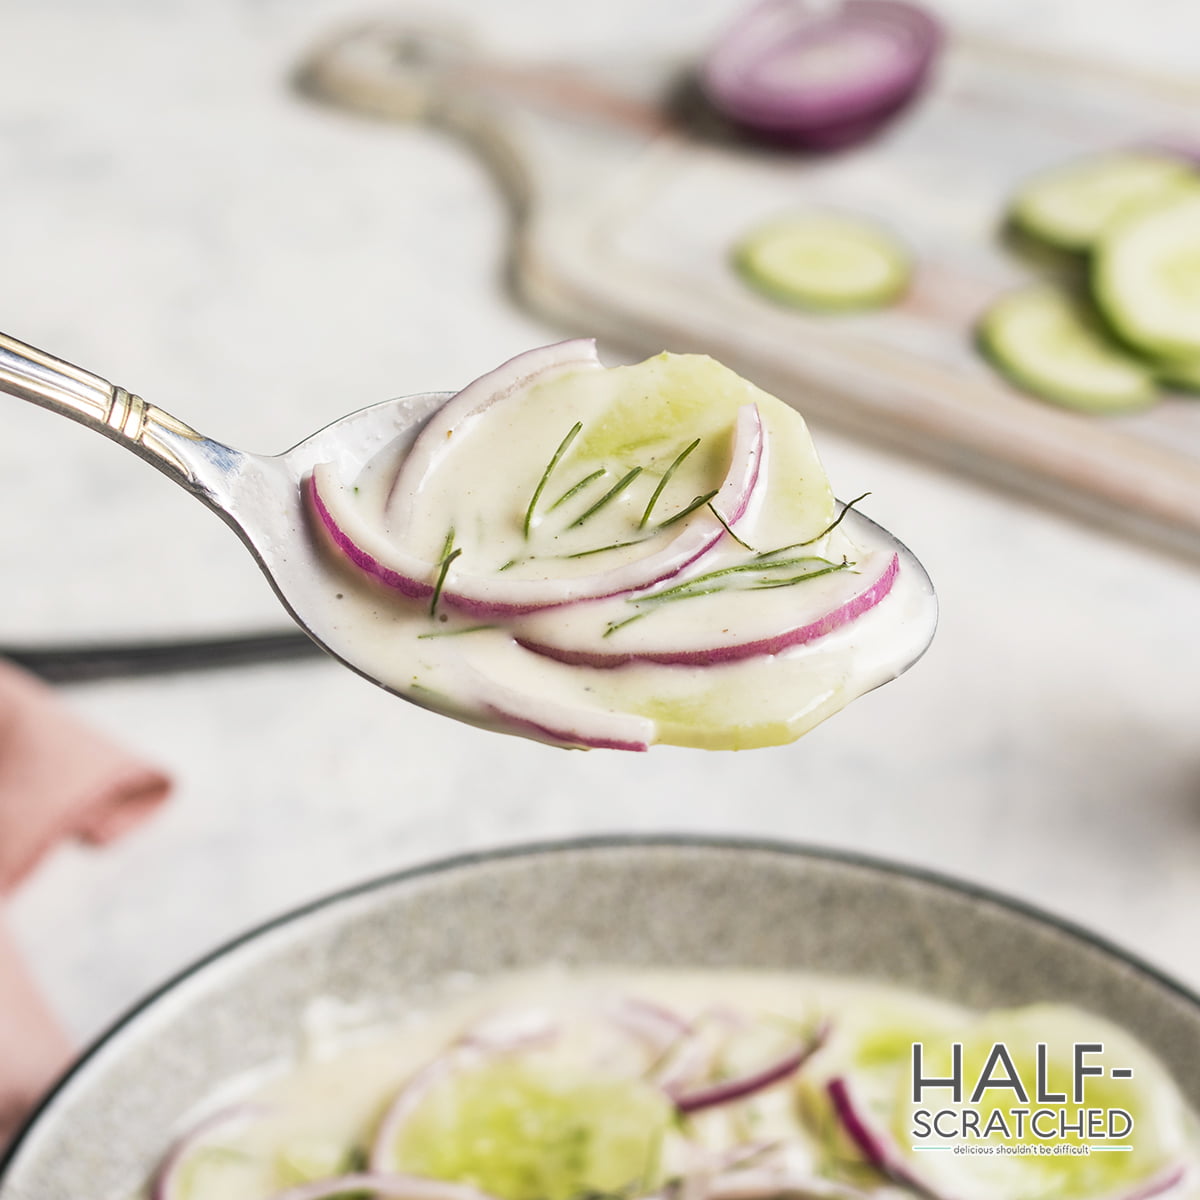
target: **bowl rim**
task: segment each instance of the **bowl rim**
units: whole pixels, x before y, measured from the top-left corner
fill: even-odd
[[[0,1189],[25,1140],[50,1110],[61,1092],[113,1041],[157,1003],[205,968],[270,932],[357,897],[424,878],[492,862],[539,858],[561,853],[668,847],[770,854],[850,866],[902,878],[991,905],[1061,932],[1129,967],[1195,1009],[1200,1018],[1200,994],[1117,943],[1076,922],[982,884],[967,881],[937,870],[853,851],[769,837],[681,833],[604,833],[564,838],[514,843],[438,857],[337,889],[260,922],[191,961],[141,997],[106,1026],[86,1046],[29,1113],[0,1153]]]

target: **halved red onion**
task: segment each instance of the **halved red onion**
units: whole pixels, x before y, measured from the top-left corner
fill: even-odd
[[[467,1185],[417,1176],[375,1171],[366,1171],[347,1174],[295,1186],[277,1194],[269,1200],[325,1200],[351,1193],[369,1191],[376,1200],[497,1200],[492,1195]]]
[[[692,649],[655,649],[651,644],[632,649],[606,651],[577,649],[558,642],[553,643],[519,630],[515,633],[518,644],[531,651],[565,664],[598,668],[613,668],[636,662],[686,666],[713,666],[759,656],[778,654],[792,647],[807,644],[844,626],[875,607],[890,593],[900,569],[899,557],[895,553],[885,557],[885,566],[863,586],[838,605],[816,618],[767,636],[733,644],[718,644]]]
[[[217,1132],[242,1125],[267,1111],[262,1105],[237,1104],[218,1110],[202,1120],[175,1141],[160,1163],[150,1182],[150,1200],[182,1200],[182,1187],[187,1161],[203,1142]]]
[[[440,598],[447,606],[480,618],[509,617],[646,588],[670,578],[703,556],[725,535],[725,525],[704,506],[679,524],[679,532],[662,549],[601,573],[568,579],[513,579],[496,574],[474,575],[453,565],[447,574]],[[338,480],[332,464],[316,465],[306,485],[309,504],[319,524],[337,550],[362,573],[409,598],[420,599],[431,597],[440,566],[411,554],[373,525],[357,506],[350,490]],[[729,468],[712,504],[727,526],[734,528],[747,511],[759,481],[765,446],[763,425],[756,404],[738,410]],[[479,401],[469,411],[480,412]]]
[[[700,74],[701,89],[714,107],[748,130],[821,148],[833,148],[871,134],[880,122],[903,107],[924,83],[941,43],[941,27],[927,11],[903,0],[846,0],[832,8],[807,4],[800,0],[763,0],[740,18],[711,52]]]
[[[824,1043],[826,1034],[823,1030],[811,1039],[798,1046],[786,1055],[754,1072],[707,1086],[686,1091],[678,1090],[668,1092],[680,1113],[692,1113],[736,1101],[758,1093],[793,1076]]]

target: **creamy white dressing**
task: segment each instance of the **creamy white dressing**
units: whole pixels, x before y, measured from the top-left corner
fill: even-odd
[[[387,564],[396,547],[423,566],[421,585],[440,583],[441,598],[408,598],[351,568],[331,580],[341,595],[332,629],[334,648],[352,662],[366,662],[385,685],[424,705],[477,724],[569,746],[607,745],[638,750],[658,741],[723,749],[789,742],[854,698],[903,672],[927,645],[937,613],[931,589],[921,565],[882,530],[853,513],[826,534],[838,510],[800,415],[708,359],[664,355],[634,368],[568,367],[530,385],[474,405],[471,388],[449,403],[405,460],[385,451],[354,481],[317,472],[318,493],[339,528],[374,561]],[[544,584],[579,588],[613,570],[624,580],[682,539],[709,549],[684,568],[635,591],[522,612],[522,590]],[[748,436],[733,436],[740,412],[741,430],[758,429],[752,473],[746,471]],[[737,479],[751,476],[754,484],[736,515]],[[517,609],[496,614],[477,598],[498,598]],[[890,570],[879,603],[861,598]],[[672,522],[701,496],[721,497]],[[850,604],[853,619],[821,622]]]
[[[1113,1024],[1077,1010],[1052,1005],[984,1015],[910,990],[822,975],[786,971],[544,968],[479,979],[463,976],[434,983],[400,1015],[364,1015],[297,1036],[302,1050],[264,1081],[261,1071],[226,1089],[221,1106],[233,1096],[253,1106],[253,1118],[206,1135],[191,1149],[192,1167],[184,1200],[265,1200],[287,1185],[342,1173],[368,1153],[389,1105],[416,1074],[469,1037],[533,1037],[514,1055],[573,1078],[582,1068],[598,1078],[663,1081],[695,1064],[695,1047],[720,1047],[715,1078],[744,1077],[793,1047],[817,1039],[818,1049],[797,1072],[750,1096],[691,1115],[661,1143],[655,1179],[695,1173],[699,1152],[709,1179],[751,1146],[771,1146],[770,1168],[787,1178],[818,1178],[829,1190],[812,1194],[908,1197],[917,1193],[883,1179],[878,1171],[847,1160],[847,1145],[818,1110],[831,1078],[868,1078],[883,1044],[899,1047],[899,1068],[876,1102],[909,1092],[907,1042],[920,1038],[933,1056],[953,1042],[1009,1037],[1015,1055],[1032,1053],[1032,1041],[1049,1041],[1057,1060],[1069,1061],[1071,1040],[1106,1042],[1121,1064],[1137,1068],[1139,1143],[1169,1165],[1196,1161],[1195,1125],[1161,1065]],[[947,1188],[963,1186],[962,1159],[947,1158]],[[1171,1191],[1172,1200],[1194,1195],[1190,1184]],[[1099,1156],[1121,1171],[1119,1156]],[[686,1022],[680,1035],[669,1022]],[[979,1196],[996,1196],[985,1184]],[[1023,1186],[1019,1174],[1007,1186]]]
[[[369,1145],[381,1114],[403,1085],[421,1067],[481,1023],[540,1014],[569,1028],[572,1015],[586,1025],[553,1051],[572,1062],[586,1051],[604,1072],[634,1073],[644,1068],[645,1048],[604,1015],[630,998],[660,1004],[690,1019],[711,1008],[766,1013],[809,1025],[826,1012],[870,1014],[881,1006],[925,1024],[960,1020],[965,1010],[907,991],[824,976],[781,972],[590,970],[549,967],[481,980],[464,976],[449,980],[402,1016],[374,1024],[367,1019],[318,1032],[297,1030],[299,1053],[264,1082],[261,1070],[224,1088],[216,1109],[234,1102],[255,1106],[252,1119],[218,1130],[199,1144],[187,1200],[263,1200],[296,1179],[287,1165],[326,1156],[336,1169]],[[708,1115],[699,1122],[714,1150],[737,1136],[720,1115]],[[765,1100],[767,1119],[779,1120],[777,1095]],[[204,1119],[201,1113],[184,1128]],[[794,1118],[788,1132],[796,1135]]]

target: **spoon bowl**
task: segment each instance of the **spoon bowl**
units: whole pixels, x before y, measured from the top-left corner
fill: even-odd
[[[287,611],[313,642],[359,674],[395,694],[476,723],[488,723],[499,714],[500,727],[560,744],[615,745],[628,749],[646,749],[654,723],[647,718],[611,710],[623,734],[582,736],[568,721],[561,731],[553,722],[565,713],[551,695],[516,694],[501,677],[481,672],[467,652],[450,674],[433,676],[433,689],[406,664],[400,672],[380,659],[378,648],[395,640],[392,613],[369,588],[352,586],[344,565],[331,560],[310,511],[304,488],[315,467],[326,463],[340,480],[358,480],[371,471],[394,475],[426,423],[456,393],[432,392],[402,397],[350,413],[276,456],[249,453],[210,439],[163,410],[89,372],[0,333],[0,390],[64,415],[127,447],[197,498],[229,524],[255,558]],[[890,651],[836,707],[906,670],[925,652],[933,633],[936,608],[929,578],[911,552],[884,531],[857,514],[849,516],[891,547],[896,563],[928,602],[914,633]],[[830,677],[822,683],[826,700],[812,699],[813,724],[844,689]],[[454,696],[465,679],[475,691],[477,713],[460,708]],[[498,663],[513,667],[508,653],[523,653],[508,642]],[[624,728],[636,722],[636,738]]]

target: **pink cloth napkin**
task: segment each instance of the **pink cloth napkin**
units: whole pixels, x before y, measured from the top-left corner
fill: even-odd
[[[57,843],[70,838],[101,846],[133,827],[166,798],[170,784],[165,774],[143,763],[85,724],[65,707],[52,689],[10,664],[0,661],[0,897],[10,893]],[[0,1149],[30,1106],[68,1063],[73,1053],[68,1038],[41,996],[3,922],[0,911]]]

